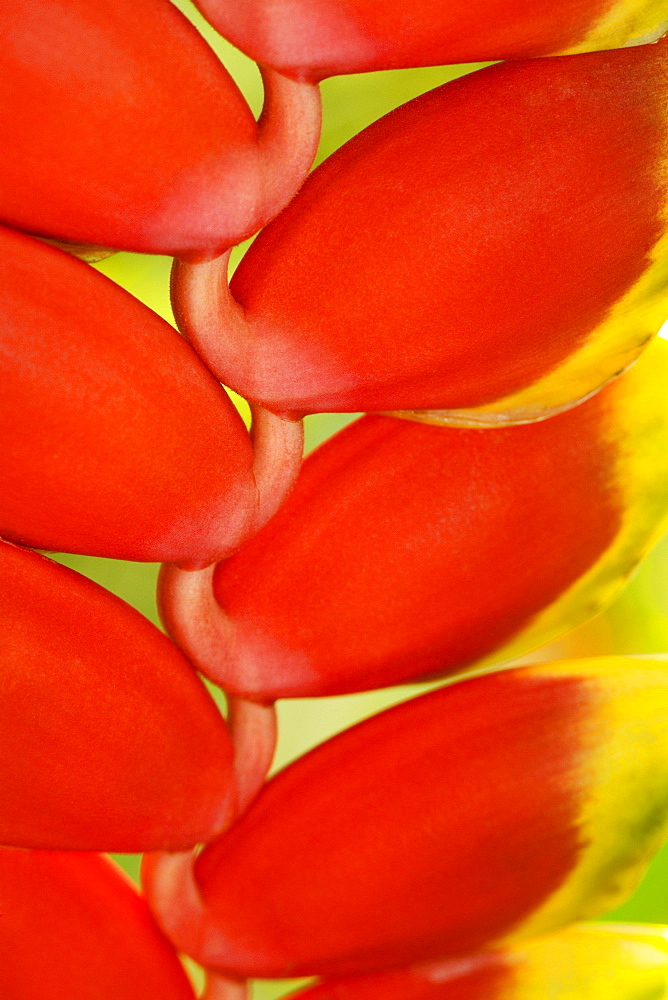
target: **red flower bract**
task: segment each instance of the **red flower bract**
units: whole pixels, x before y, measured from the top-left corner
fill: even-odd
[[[493,430],[446,428],[370,415],[347,427],[307,459],[292,495],[264,529],[226,562],[195,575],[166,568],[160,590],[163,618],[172,635],[209,677],[227,689],[259,700],[364,690],[442,674],[518,655],[591,616],[611,599],[638,561],[663,531],[668,505],[668,416],[665,403],[668,345],[657,341],[630,372],[579,407],[540,423]]]
[[[668,41],[633,49],[495,66],[457,80],[420,97],[380,120],[342,147],[314,172],[294,201],[259,236],[235,273],[230,288],[242,310],[217,287],[225,280],[219,261],[198,267],[176,265],[175,308],[180,326],[223,383],[277,412],[443,410],[454,421],[516,422],[547,415],[582,399],[628,366],[668,317],[664,290],[668,274],[666,225],[668,133]]]
[[[290,198],[308,170],[317,144],[319,105],[316,89],[269,77],[270,122],[259,130],[240,91],[205,41],[169,0],[31,0],[30,4],[10,4],[3,7],[0,129],[9,140],[0,165],[0,219],[32,233],[84,243],[199,259],[211,257],[259,229]],[[298,125],[304,126],[300,142],[294,142]]]
[[[260,63],[272,65],[293,76],[317,79],[336,74],[410,66],[467,62],[544,55],[573,49],[579,51],[618,47],[655,40],[668,28],[668,17],[660,4],[647,0],[638,4],[623,0],[462,0],[420,0],[419,4],[401,0],[247,0],[195,0],[199,8],[221,32]]]
[[[260,413],[260,438],[267,436],[277,465],[288,453],[280,438],[287,435],[296,459],[268,477],[232,402],[183,339],[167,323],[105,277],[69,255],[8,229],[0,229],[0,283],[2,299],[0,419],[3,437],[0,536],[35,547],[136,560],[173,560],[204,564],[234,549],[274,511],[301,455],[301,428]]]
[[[0,989],[5,1000],[159,1000],[196,1000],[179,961],[157,929],[144,902],[115,867],[97,855],[0,849],[0,898],[3,907],[0,922]]]
[[[188,662],[165,636],[135,610],[85,578],[34,553],[0,541],[0,781],[3,805],[0,814],[0,843],[26,847],[124,851],[183,848],[214,836],[231,818],[235,803],[231,742],[224,721]]]
[[[271,780],[236,825],[196,856],[193,881],[179,859],[150,858],[145,867],[147,891],[157,914],[176,944],[207,966],[233,976],[342,976],[448,957],[538,936],[581,918],[603,912],[627,897],[668,831],[668,793],[664,776],[668,753],[668,673],[665,660],[609,658],[551,664],[492,674],[424,695],[363,722],[312,751]]]

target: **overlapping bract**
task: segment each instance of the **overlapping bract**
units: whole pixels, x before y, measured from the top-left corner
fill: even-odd
[[[236,0],[194,0],[215,27],[259,63],[272,65],[295,78],[321,79],[336,74],[402,67],[538,56],[547,54],[613,48],[653,41],[668,29],[668,16],[658,0],[553,0],[549,3],[532,0],[424,0],[417,4],[401,0],[251,0],[240,5]]]
[[[569,407],[627,367],[665,318],[666,44],[654,49],[495,69],[399,112],[329,162],[251,253],[234,282],[239,309],[221,282],[227,261],[177,266],[175,302],[181,325],[213,372],[284,417],[322,409],[410,409],[418,421],[519,422]],[[600,963],[619,963],[627,1000],[666,988],[666,950],[589,930],[513,946],[620,901],[668,832],[666,663],[607,660],[501,673],[432,694],[358,727],[301,761],[267,786],[236,826],[198,855],[190,883],[179,858],[151,858],[145,867],[152,902],[175,942],[222,975],[335,975],[302,995],[317,1000],[433,1000],[605,996]],[[660,529],[667,499],[666,418],[659,405],[667,361],[655,352],[633,373],[578,409],[541,425],[500,432],[454,431],[367,417],[309,462],[294,497],[263,535],[218,570],[166,569],[162,592],[166,621],[194,659],[231,690],[259,700],[376,686],[509,656],[573,624],[608,600]],[[0,212],[14,226],[67,241],[172,253],[194,263],[209,259],[268,220],[295,191],[313,153],[317,116],[314,81],[328,74],[412,62],[575,51],[648,41],[667,27],[660,4],[567,0],[542,11],[513,0],[495,22],[496,0],[406,9],[375,0],[229,6],[240,40],[252,17],[249,50],[306,86],[265,71],[268,104],[259,129],[226,73],[170,4],[156,0],[40,1],[6,16],[7,133],[15,139],[0,170]],[[6,232],[0,246],[11,273],[6,286],[8,484],[1,530],[22,543],[201,566],[227,554],[261,526],[287,490],[296,442],[284,428],[255,450],[216,383],[167,327],[58,252]],[[248,753],[249,725],[233,754],[227,730],[187,664],[168,640],[100,590],[25,550],[0,542],[5,649],[3,795],[0,837],[24,846],[172,850],[215,837],[254,793],[269,741]],[[0,850],[0,899],[13,916],[0,924],[0,987],[14,1000],[31,997],[192,1000],[192,992],[139,902],[97,858]],[[199,3],[227,34],[225,0]],[[396,970],[446,954],[464,959]],[[573,981],[545,971],[568,960]],[[582,953],[595,943],[604,958],[588,965]],[[203,600],[183,605],[190,579]],[[103,921],[110,937],[97,941],[90,924]],[[453,18],[467,42],[451,44]],[[36,159],[35,138],[55,153]]]
[[[616,593],[638,561],[664,530],[668,501],[668,417],[665,404],[668,346],[659,340],[627,374],[579,407],[542,422],[490,431],[438,427],[381,416],[366,416],[338,434],[307,459],[293,493],[270,523],[229,560],[197,578],[168,568],[162,575],[161,601],[164,620],[172,635],[207,675],[227,689],[262,701],[285,696],[324,695],[384,686],[511,658],[592,616]]]
[[[195,886],[202,902],[195,906],[186,885],[161,872],[161,860],[150,859],[146,866],[148,892],[163,924],[178,945],[206,965],[231,976],[353,975],[462,955],[531,938],[609,909],[630,894],[655,850],[668,835],[668,792],[665,775],[668,753],[668,670],[665,660],[610,658],[556,663],[487,675],[433,692],[378,715],[328,741],[278,774],[228,832],[203,850],[194,863]]]
[[[37,554],[0,541],[0,733],[0,785],[2,789],[0,843],[22,847],[123,851],[183,848],[213,837],[231,818],[235,805],[232,746],[224,721],[191,666],[169,640],[135,610],[84,577]]]
[[[649,47],[495,66],[450,83],[403,106],[351,140],[316,170],[291,205],[258,237],[235,274],[230,287],[243,312],[214,289],[222,279],[217,263],[198,270],[176,265],[175,307],[181,327],[224,384],[278,412],[438,410],[455,422],[514,422],[548,415],[583,398],[628,366],[668,317],[664,291],[668,277],[667,199],[668,117],[666,113],[668,40]]]
[[[159,317],[99,273],[69,255],[8,229],[0,230],[0,278],[3,318],[0,336],[3,389],[0,398],[3,441],[3,487],[0,502],[0,536],[35,547],[136,560],[174,560],[206,563],[233,549],[261,524],[259,487],[249,435],[228,397],[177,332]]]
[[[3,10],[0,130],[10,138],[0,165],[0,218],[6,223],[39,235],[81,243],[201,259],[216,255],[265,224],[292,195],[309,169],[317,144],[318,99],[314,89],[275,81],[270,86],[279,103],[269,128],[259,130],[240,91],[205,41],[169,0],[31,0],[31,4],[7,4]],[[285,114],[290,138],[295,139],[297,123],[308,121],[304,144],[286,148]]]
[[[547,1000],[611,1000],[645,1000],[650,997],[662,997],[668,987],[668,959],[665,927],[634,925],[592,925],[578,925],[559,933],[514,947],[443,962],[366,977],[342,979],[324,983],[289,996],[295,1000]]]
[[[156,927],[147,906],[112,863],[97,855],[0,848],[0,898],[3,913],[0,922],[0,991],[6,1000],[165,1000],[196,1000],[178,959]]]

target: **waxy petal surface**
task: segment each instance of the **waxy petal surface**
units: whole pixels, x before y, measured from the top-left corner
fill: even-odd
[[[163,1000],[195,1000],[193,991],[175,954],[158,930],[144,901],[108,860],[97,855],[23,850],[0,849],[0,904],[3,910],[0,925],[0,989],[5,1000]]]
[[[3,11],[0,130],[10,138],[0,165],[0,218],[6,223],[34,234],[101,246],[201,259],[214,256],[262,226],[290,198],[310,165],[310,153],[304,163],[280,162],[290,177],[284,198],[281,170],[270,170],[277,135],[263,136],[236,84],[191,23],[167,0],[33,0],[29,5],[9,3]]]
[[[258,491],[253,470],[253,451],[248,433],[225,392],[174,329],[122,289],[80,261],[24,235],[4,229],[0,231],[0,284],[2,299],[0,419],[3,443],[0,494],[0,536],[35,547],[136,560],[209,560],[235,547],[257,520]]]
[[[329,440],[307,459],[292,495],[265,528],[212,574],[216,606],[207,609],[219,632],[207,634],[189,624],[201,614],[196,602],[182,612],[170,589],[173,577],[165,573],[162,599],[163,617],[171,633],[206,674],[225,688],[260,700],[341,693],[384,686],[514,658],[592,616],[613,598],[639,560],[663,532],[668,508],[668,416],[665,403],[668,345],[657,340],[631,371],[582,405],[544,422],[491,430],[438,427],[381,416],[365,416]]]
[[[202,904],[190,910],[177,891],[172,899],[184,939],[175,942],[204,964],[229,976],[335,976],[359,974],[462,955],[539,936],[580,919],[598,915],[628,897],[668,832],[668,793],[665,777],[668,754],[668,669],[665,659],[608,658],[556,663],[487,675],[430,693],[363,722],[312,751],[271,780],[236,825],[197,856],[193,869]],[[168,887],[152,884],[148,866],[148,897],[163,903],[160,920],[169,927]]]
[[[218,30],[258,62],[272,65],[291,76],[321,79],[330,75],[403,67],[484,61],[621,47],[653,41],[668,29],[668,17],[660,0],[555,0],[549,4],[532,0],[456,0],[423,0],[418,4],[378,0],[249,0],[241,5],[233,0],[195,0],[196,4]]]
[[[668,987],[668,954],[665,928],[652,925],[578,925],[547,937],[512,948],[378,975],[327,982],[290,996],[296,1000],[546,1000],[611,1000],[645,1000],[650,997],[662,997]]]
[[[668,158],[668,40],[653,46],[491,67],[448,84],[401,107],[354,138],[317,169],[288,208],[259,236],[235,273],[230,289],[244,310],[248,336],[236,331],[226,340],[223,316],[218,344],[206,355],[222,382],[278,412],[444,410],[454,422],[517,422],[546,415],[579,401],[628,366],[666,319]],[[197,303],[178,291],[175,301],[186,333],[201,346],[207,335],[198,330]]]
[[[186,659],[161,632],[135,610],[84,577],[33,552],[0,541],[0,785],[2,792],[0,843],[24,847],[132,852],[187,847],[220,833],[231,816],[235,794],[230,737],[220,713]]]

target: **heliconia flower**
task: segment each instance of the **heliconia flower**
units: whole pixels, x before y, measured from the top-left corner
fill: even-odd
[[[236,797],[232,744],[223,718],[187,660],[161,632],[135,610],[84,577],[37,554],[0,541],[0,786],[2,790],[0,844],[39,848],[126,851],[185,848],[219,833],[232,818]]]
[[[169,0],[34,0],[29,4],[8,4],[3,11],[0,130],[10,138],[0,164],[0,220],[34,234],[87,244],[202,259],[210,258],[258,229],[290,199],[310,168],[319,136],[319,96],[314,85],[294,83],[270,70],[265,70],[266,102],[259,128],[235,83],[199,34]]]
[[[437,410],[430,418],[473,423],[517,422],[548,415],[585,397],[628,366],[668,317],[667,161],[668,40],[651,46],[547,60],[532,60],[485,69],[417,98],[369,127],[320,165],[288,208],[260,235],[236,271],[228,293],[224,261],[175,267],[174,297],[178,323],[223,383],[277,412]]]
[[[629,896],[655,852],[668,835],[668,658],[610,658],[548,664],[491,674],[431,692],[371,718],[323,744],[279,773],[231,828],[197,855],[149,855],[144,865],[145,884],[150,905],[175,945],[205,966],[230,977],[338,976],[363,974],[512,945],[602,913]]]
[[[272,66],[297,79],[320,79],[337,74],[406,67],[495,60],[621,47],[655,40],[668,29],[668,17],[664,6],[654,0],[561,0],[549,3],[532,3],[525,0],[473,0],[467,3],[462,0],[422,0],[417,4],[382,0],[247,0],[242,5],[233,0],[194,0],[199,8],[218,30],[259,63]]]
[[[3,441],[0,492],[0,536],[35,547],[136,560],[178,560],[201,565],[232,550],[273,512],[296,474],[301,458],[302,428],[257,410],[255,453],[245,427],[227,395],[176,330],[108,279],[69,255],[22,234],[0,228],[0,285],[2,296],[0,421]]]
[[[668,989],[668,948],[666,927],[647,925],[583,924],[537,940],[503,950],[480,953],[473,956],[370,976],[327,981],[289,996],[294,1000],[547,1000],[611,1000],[646,1000],[651,997],[663,997]]]
[[[348,426],[306,460],[294,491],[267,526],[227,561],[193,574],[165,567],[159,589],[163,619],[172,636],[204,673],[227,690],[266,702],[277,697],[333,694],[385,686],[510,659],[591,617],[611,600],[646,551],[664,531],[668,509],[668,411],[664,397],[668,373],[668,344],[657,340],[631,371],[582,405],[543,422],[486,430],[440,427],[383,416],[367,416]]]
[[[144,901],[111,862],[98,855],[0,848],[0,992],[5,1000],[167,1000],[196,1000],[177,956],[160,933]]]

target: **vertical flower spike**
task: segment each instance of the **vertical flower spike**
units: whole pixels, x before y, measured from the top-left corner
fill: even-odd
[[[663,997],[668,989],[668,950],[665,927],[592,924],[573,927],[557,934],[502,951],[486,952],[474,956],[371,976],[327,982],[292,995],[290,1000],[547,1000],[610,1000],[613,982],[615,1000],[647,1000],[651,997]]]
[[[668,13],[658,0],[554,0],[550,4],[526,0],[423,0],[418,4],[378,0],[249,0],[241,5],[233,0],[194,0],[199,8],[218,30],[259,63],[272,66],[297,79],[317,80],[338,74],[405,67],[494,60],[621,47],[655,40],[668,29]]]
[[[668,413],[664,396],[668,375],[668,345],[658,340],[629,373],[580,406],[547,421],[493,430],[447,428],[378,416],[363,417],[327,442],[307,460],[294,490],[272,521],[228,561],[196,574],[165,568],[161,585],[162,614],[170,634],[208,676],[228,690],[263,701],[286,696],[324,695],[379,687],[513,658],[592,616],[614,596],[638,561],[664,530],[668,501]]]
[[[43,851],[24,851],[2,848],[0,852],[0,899],[3,913],[0,922],[0,991],[5,1000],[156,1000],[196,1000],[179,960],[157,928],[145,903],[110,861],[94,854],[66,854]]]
[[[293,196],[311,165],[319,137],[319,98],[316,86],[289,81],[266,69],[266,108],[259,129],[235,84],[201,36],[169,0],[31,0],[30,5],[10,4],[3,9],[0,130],[11,138],[0,163],[0,219],[13,226],[36,234],[82,243],[201,259],[211,258],[261,227]]]
[[[668,832],[668,662],[661,658],[631,660],[620,657],[557,663],[488,675],[438,690],[373,717],[330,740],[285,769],[267,785],[236,825],[198,854],[193,867],[175,865],[170,856],[149,858],[145,870],[149,901],[175,944],[206,966],[229,976],[267,977],[355,975],[466,954],[529,939],[605,911],[628,896]]]
[[[217,708],[185,658],[161,632],[129,606],[85,578],[33,552],[0,541],[0,785],[2,792],[0,843],[24,847],[131,852],[156,849],[181,849],[217,835],[231,818],[236,796],[230,736]]]
[[[138,560],[174,560],[202,565],[232,550],[272,514],[300,468],[302,428],[258,410],[254,453],[248,433],[227,395],[176,331],[118,286],[76,259],[19,233],[0,229],[0,285],[2,295],[0,420],[3,444],[0,496],[0,536],[35,547]],[[266,455],[273,452],[273,467]]]
[[[668,43],[653,46],[491,67],[446,85],[411,102],[367,128],[321,165],[288,208],[259,236],[234,275],[231,300],[222,261],[196,268],[177,264],[174,300],[179,324],[223,383],[277,412],[437,410],[431,419],[473,424],[524,421],[551,414],[582,399],[626,368],[667,318],[668,240],[666,229],[668,190]]]

